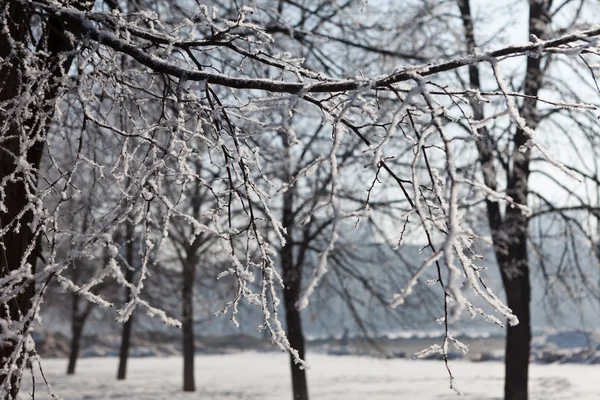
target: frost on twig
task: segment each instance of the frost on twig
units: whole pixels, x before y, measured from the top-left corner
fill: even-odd
[[[403,67],[366,77],[358,71],[343,76],[308,65],[303,57],[275,48],[276,36],[267,32],[258,10],[246,7],[230,12],[228,19],[207,6],[193,6],[193,13],[173,20],[151,12],[92,11],[49,0],[4,2],[0,15],[1,37],[9,50],[0,60],[0,72],[9,71],[18,90],[0,98],[0,140],[2,167],[0,171],[0,302],[4,318],[0,322],[0,340],[10,351],[0,373],[0,396],[8,392],[30,362],[37,360],[31,338],[48,286],[54,284],[104,308],[115,307],[114,301],[100,293],[104,284],[127,289],[131,295],[126,304],[119,307],[116,318],[123,322],[138,310],[161,319],[165,324],[179,326],[179,321],[153,305],[144,294],[148,280],[172,250],[167,239],[177,224],[189,227],[188,242],[205,235],[219,245],[218,257],[224,266],[219,278],[233,283],[233,296],[218,313],[228,315],[235,325],[242,301],[261,309],[262,324],[278,347],[292,354],[296,362],[306,366],[288,340],[278,314],[282,284],[275,246],[285,246],[288,237],[277,211],[282,195],[311,175],[320,173],[326,183],[312,196],[315,204],[303,217],[304,222],[325,214],[332,222],[320,247],[312,276],[295,306],[305,308],[327,271],[345,220],[368,216],[374,182],[360,207],[351,206],[340,169],[348,156],[341,145],[350,137],[362,145],[351,148],[350,155],[368,155],[367,169],[377,182],[385,173],[402,197],[403,217],[397,233],[403,239],[408,222],[425,242],[426,256],[420,266],[390,300],[393,307],[401,306],[421,280],[433,277],[443,306],[444,343],[427,351],[439,352],[447,362],[448,343],[465,352],[466,348],[452,336],[450,326],[466,311],[501,326],[501,318],[517,324],[516,317],[483,280],[473,246],[480,239],[461,210],[466,193],[476,201],[505,202],[528,214],[527,204],[518,204],[502,190],[483,185],[463,164],[463,145],[482,139],[480,130],[506,116],[531,139],[523,150],[536,149],[553,165],[573,177],[574,172],[548,155],[514,105],[520,95],[509,90],[498,66],[503,57],[521,57],[548,52],[564,55],[598,52],[599,27],[558,37],[433,63]],[[318,119],[329,135],[321,150],[284,182],[268,170],[270,145],[257,139],[275,131],[293,149],[303,138],[295,113],[306,119]],[[499,91],[455,90],[430,82],[446,72],[485,62],[490,63]],[[139,248],[135,279],[128,281],[122,271],[131,267],[122,256],[121,229],[128,224],[134,225]],[[36,17],[31,35],[19,36],[10,19],[7,2],[17,5]],[[494,103],[494,98],[504,99],[503,110],[477,121],[460,105]],[[83,261],[95,263],[94,273],[81,283],[69,274]],[[548,100],[548,104],[571,110],[592,109],[593,105],[576,102]],[[59,20],[66,34],[53,41],[37,37],[57,30],[44,25]],[[209,199],[201,210],[194,209],[192,188],[206,192]],[[7,256],[13,242],[24,243],[16,259]],[[451,124],[467,126],[468,135],[457,134]],[[48,43],[70,43],[67,49],[53,50]],[[486,307],[475,306],[468,295],[483,299]],[[8,80],[1,80],[0,93],[9,91]],[[5,307],[14,301],[23,307]]]

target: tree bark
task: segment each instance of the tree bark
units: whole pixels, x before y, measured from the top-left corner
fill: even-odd
[[[195,344],[194,329],[193,306],[193,293],[195,278],[196,267],[195,254],[188,254],[187,262],[183,266],[182,308],[182,328],[183,350],[184,367],[183,374],[183,390],[188,392],[195,391],[194,368]]]
[[[530,352],[531,332],[530,309],[530,286],[529,269],[527,264],[526,241],[520,242],[516,246],[522,249],[514,249],[516,253],[511,262],[501,263],[501,269],[508,305],[519,320],[519,324],[515,326],[507,326],[505,358],[505,378],[504,395],[506,400],[526,400],[528,396],[528,372]],[[517,276],[510,276],[520,262],[521,267]],[[513,271],[508,273],[505,271]]]
[[[89,304],[86,304],[86,309],[81,312],[80,307],[81,297],[76,293],[71,293],[72,302],[71,305],[72,308],[71,313],[71,340],[68,365],[67,370],[67,374],[70,375],[75,374],[76,364],[79,354],[81,340],[85,322],[91,309]],[[78,273],[78,269],[77,265],[73,265],[74,271],[74,280]]]
[[[194,359],[195,355],[194,312],[193,306],[194,304],[194,291],[196,276],[196,271],[200,257],[199,252],[201,247],[204,242],[204,235],[198,234],[192,243],[185,247],[185,252],[180,254],[180,260],[183,268],[182,275],[183,280],[182,291],[182,346],[184,366],[183,373],[183,390],[187,392],[195,391]],[[201,191],[202,187],[199,182],[195,183],[190,199],[192,207],[192,214],[195,219],[199,219],[203,198]],[[195,163],[196,172],[200,176],[201,168],[201,164]]]
[[[306,359],[305,350],[305,342],[303,333],[300,313],[296,308],[295,304],[299,297],[300,293],[300,279],[295,278],[284,282],[284,287],[283,291],[286,314],[287,336],[291,346],[298,351],[299,357],[304,360]],[[294,362],[294,358],[290,354],[290,362],[292,382],[293,396],[293,400],[309,400],[307,385],[306,371]]]
[[[296,307],[296,303],[299,298],[301,290],[302,274],[302,263],[294,263],[293,231],[295,222],[295,218],[293,208],[295,188],[291,186],[284,194],[283,198],[282,219],[283,225],[287,232],[287,244],[280,249],[281,262],[284,286],[283,291],[286,320],[287,334],[291,347],[297,351],[300,358],[305,360],[305,344],[300,313]],[[294,357],[290,354],[290,361],[293,395],[293,400],[309,400],[307,385],[306,371],[294,362]],[[287,150],[287,138],[283,139],[285,149]]]
[[[18,233],[11,229],[0,238],[4,247],[0,249],[0,278],[7,276],[10,272],[19,268],[26,248],[34,237],[28,226],[28,222],[32,221],[32,213],[27,213],[22,219],[22,228]],[[6,211],[0,214],[0,229],[11,223],[27,203],[25,189],[25,184],[21,181],[8,181],[5,187],[6,196],[3,200]],[[17,98],[20,94],[19,81],[23,60],[13,58],[13,63],[0,68],[0,101],[5,101]],[[19,154],[19,128],[14,124],[6,134],[15,137],[11,139],[0,138],[0,182],[14,171],[16,166],[12,154]],[[23,315],[30,309],[30,300],[33,294],[34,287],[31,283],[26,290],[13,298],[6,307],[0,307],[0,318],[7,321],[19,321]],[[7,20],[13,21],[7,26],[11,36],[18,43],[25,42],[26,14],[20,5],[11,2],[8,9]],[[16,398],[19,390],[20,382],[20,375],[14,373],[9,383],[5,374],[0,371],[0,390],[6,390],[5,399]],[[6,365],[13,353],[16,343],[8,340],[0,344],[0,369]],[[4,26],[0,26],[0,59],[9,61],[10,49],[7,36],[4,30]],[[0,9],[4,10],[7,5],[7,0],[0,1]],[[5,120],[6,116],[0,114],[0,120]],[[23,362],[19,359],[18,364]]]
[[[0,182],[15,172],[18,156],[24,156],[32,170],[36,171],[39,167],[45,144],[43,140],[33,138],[40,133],[45,134],[53,108],[53,102],[58,92],[62,71],[57,56],[62,52],[69,50],[73,47],[62,31],[57,29],[57,21],[51,18],[47,23],[47,67],[52,73],[49,82],[41,81],[40,86],[44,91],[45,102],[37,103],[39,109],[28,109],[33,115],[26,119],[23,114],[19,115],[21,121],[12,121],[5,132],[0,137]],[[5,212],[0,212],[0,227],[6,227],[12,224],[18,225],[19,229],[10,228],[0,239],[3,245],[0,249],[0,279],[21,267],[28,247],[34,243],[35,249],[25,260],[31,267],[31,272],[35,274],[35,267],[38,255],[41,250],[31,226],[34,214],[30,211],[18,216],[28,203],[26,178],[18,173],[15,179],[11,179],[4,183],[5,198],[1,200],[5,208]],[[0,69],[0,102],[9,101],[19,98],[21,94],[21,86],[32,78],[23,73],[27,71],[25,50],[31,45],[28,40],[29,15],[20,3],[9,0],[0,0],[0,10],[8,10],[0,24],[0,58],[6,62]],[[31,308],[31,300],[35,291],[34,282],[30,282],[4,307],[0,307],[0,319],[15,322],[21,321]],[[15,399],[18,395],[21,377],[21,373],[13,373],[10,382],[6,382],[6,375],[0,372],[0,392],[4,394],[4,399]],[[14,354],[16,343],[9,341],[0,344],[0,371]],[[25,354],[21,352],[16,361],[16,369],[22,369]],[[21,154],[22,141],[31,139],[35,141]],[[19,332],[26,335],[31,321],[25,321]],[[0,112],[0,121],[6,121],[7,116]],[[10,45],[11,41],[16,45],[13,50]]]
[[[487,200],[487,214],[494,245],[494,250],[501,274],[508,305],[519,320],[518,326],[507,326],[505,366],[505,400],[526,400],[528,396],[528,370],[530,353],[531,331],[530,303],[531,293],[527,246],[527,237],[529,218],[517,208],[505,207],[504,218],[497,202]],[[518,126],[513,137],[512,165],[507,174],[507,194],[520,204],[528,205],[528,180],[530,172],[531,150],[521,151],[530,137]],[[537,110],[537,96],[542,86],[543,76],[541,65],[541,57],[529,57],[527,60],[524,93],[529,96],[524,99],[519,112],[528,127],[535,130],[539,121]],[[482,137],[477,144],[485,185],[496,191],[498,179],[494,163],[495,142],[485,127],[482,128]],[[547,0],[537,1],[530,0],[529,33],[539,38],[543,38],[550,20],[549,13],[551,1]],[[469,0],[461,0],[459,4],[465,35],[467,51],[472,54],[476,46]],[[469,70],[469,79],[472,87],[481,89],[478,65],[470,65]],[[485,116],[482,105],[472,101],[475,119],[483,120]]]
[[[133,315],[123,324],[121,343],[119,355],[119,362],[117,378],[118,380],[122,380],[126,379],[127,363],[129,354],[131,333],[133,320]]]
[[[528,400],[528,376],[531,335],[530,303],[531,295],[527,243],[529,217],[516,208],[506,207],[504,229],[501,233],[502,237],[495,239],[496,244],[506,241],[504,246],[497,246],[496,252],[507,297],[507,304],[519,320],[519,325],[507,327],[505,367],[505,400]],[[522,151],[530,137],[520,128],[517,128],[514,139],[513,158],[513,167],[510,178],[507,183],[507,194],[520,204],[528,205],[528,179],[530,171],[531,150]],[[519,111],[527,126],[533,130],[537,128],[539,120],[537,105],[537,97],[543,84],[542,57],[530,57],[527,59],[524,92],[528,97],[524,99]],[[550,21],[550,12],[551,0],[534,1],[530,0],[529,34],[543,39]]]
[[[506,400],[528,400],[528,376],[531,335],[530,304],[531,292],[527,246],[527,234],[529,218],[517,209],[507,208],[504,222],[500,231],[493,232],[496,256],[500,269],[508,306],[519,321],[518,325],[514,326],[507,325],[505,356],[505,382],[504,391]],[[515,160],[513,172],[517,174],[515,178],[511,180],[516,187],[507,188],[507,194],[511,195],[519,204],[527,204],[527,180],[529,173],[529,150],[522,160]]]
[[[77,359],[78,359],[82,334],[83,330],[83,321],[79,319],[74,319],[72,322],[72,334],[68,365],[67,372],[68,375],[73,375],[75,372]]]
[[[131,315],[127,321],[123,325],[120,350],[119,353],[119,363],[117,377],[118,380],[124,380],[126,377],[127,364],[129,353],[133,319],[133,315]],[[134,266],[134,227],[132,223],[128,222],[126,225],[126,258],[127,264],[124,275],[127,282],[133,282],[134,272],[133,268]],[[131,292],[127,286],[125,299],[126,303],[130,300]]]

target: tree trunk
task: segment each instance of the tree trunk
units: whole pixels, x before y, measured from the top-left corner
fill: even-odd
[[[196,264],[195,257],[190,260],[189,255],[187,261],[183,267],[182,307],[182,323],[183,355],[184,364],[183,375],[183,390],[188,392],[195,391],[194,368],[195,344],[194,329],[193,306],[193,293],[195,278]]]
[[[531,292],[527,248],[528,217],[516,209],[507,209],[502,231],[495,235],[495,243],[500,243],[500,246],[496,246],[496,256],[500,269],[508,306],[519,321],[518,325],[514,326],[507,325],[507,330],[505,354],[505,400],[528,400],[528,372],[530,352],[531,333],[530,318],[530,304]],[[512,193],[520,192],[514,200],[526,205],[526,189],[520,185],[527,185],[528,167],[523,171],[523,163],[515,163],[524,178],[516,180],[521,188]],[[501,238],[508,238],[504,242]]]
[[[72,334],[68,366],[67,370],[67,374],[72,375],[75,373],[76,364],[79,354],[81,340],[83,329],[84,321],[80,319],[74,319],[72,322]]]
[[[133,320],[133,313],[123,325],[121,343],[119,355],[119,362],[117,378],[119,380],[124,380],[126,377],[127,364],[130,346],[130,342]],[[126,258],[127,264],[125,271],[125,278],[127,282],[132,282],[134,275],[134,228],[132,223],[128,222],[126,225]],[[130,289],[126,287],[126,292],[125,301],[128,302],[131,296]]]
[[[12,228],[0,238],[4,245],[0,249],[0,279],[6,276],[12,271],[19,268],[26,247],[32,239],[32,235],[26,224],[31,221],[31,215],[28,213],[20,231],[16,233]],[[0,229],[11,223],[16,216],[27,203],[25,196],[25,188],[23,182],[10,182],[6,184],[6,197],[2,200],[6,208],[6,212],[0,214]],[[0,101],[10,100],[19,96],[19,78],[20,60],[15,60],[12,65],[7,65],[0,69]],[[30,301],[33,291],[33,284],[29,289],[16,296],[7,304],[8,309],[3,305],[0,309],[0,318],[5,321],[20,321],[21,310],[25,314],[30,307]],[[18,139],[7,139],[1,138],[0,145],[0,182],[16,168],[12,159],[5,151],[18,154]],[[19,5],[12,3],[9,8],[8,17],[15,23],[8,26],[12,38],[18,42],[24,41],[25,29],[25,14]],[[20,374],[13,374],[9,383],[5,374],[0,372],[0,393],[5,393],[5,399],[16,398],[20,384]],[[15,349],[15,345],[13,341],[6,340],[0,343],[0,371],[5,366]],[[0,29],[0,59],[9,60],[10,49],[4,29]],[[7,135],[19,135],[18,129],[15,125]],[[0,9],[4,10],[7,4],[5,0],[0,2]],[[0,119],[4,120],[5,116],[0,114]],[[23,362],[19,360],[18,364]]]
[[[530,301],[531,293],[527,247],[527,237],[529,218],[517,208],[506,207],[503,220],[499,204],[487,199],[487,214],[494,245],[495,254],[499,265],[508,305],[519,320],[519,325],[507,328],[505,366],[505,400],[526,400],[528,396],[528,372],[531,336]],[[507,176],[507,194],[520,204],[528,205],[528,182],[531,154],[529,149],[521,151],[530,137],[518,126],[513,139],[512,167]],[[537,96],[542,86],[543,76],[540,57],[528,57],[527,62],[524,89],[525,98],[519,112],[528,127],[535,130],[539,121],[537,113]],[[494,155],[496,144],[485,126],[481,131],[482,137],[477,144],[485,185],[495,191],[498,179],[494,164]],[[530,1],[529,32],[539,38],[543,38],[550,20],[550,0]],[[473,24],[469,0],[463,0],[458,3],[464,28],[467,51],[473,53],[476,46]],[[470,65],[469,70],[469,78],[472,87],[481,89],[479,70],[476,65]],[[473,102],[474,117],[482,121],[485,117],[481,104]]]
[[[285,282],[283,291],[284,297],[284,302],[286,314],[287,335],[291,346],[297,351],[301,359],[305,360],[305,344],[300,313],[296,308],[295,304],[299,297],[300,293],[300,279],[293,281],[289,281]],[[294,358],[290,354],[290,363],[292,380],[293,396],[293,400],[309,400],[307,385],[306,371],[294,362]]]
[[[507,297],[507,304],[519,320],[519,324],[515,326],[507,326],[505,362],[505,400],[526,400],[528,396],[528,372],[530,352],[531,333],[530,322],[530,291],[529,270],[527,266],[519,269],[523,272],[517,276],[507,277],[505,272],[514,269],[510,264],[501,266],[503,280]],[[526,264],[528,256],[524,253],[524,257],[518,257]],[[526,241],[523,246],[526,250]]]
[[[30,228],[33,218],[33,212],[27,212],[19,218],[19,214],[28,203],[25,179],[21,174],[17,174],[15,179],[8,180],[3,186],[5,197],[0,199],[6,210],[0,213],[0,231],[11,224],[18,225],[20,229],[10,228],[0,239],[0,278],[4,278],[13,271],[20,268],[28,247],[37,240]],[[28,81],[29,77],[23,76],[23,72],[27,70],[25,64],[25,56],[19,56],[22,50],[18,48],[21,44],[25,49],[28,44],[26,39],[27,35],[28,16],[22,6],[15,1],[0,0],[0,10],[8,10],[5,20],[8,26],[0,23],[0,58],[7,63],[0,68],[0,102],[9,101],[20,97],[20,84]],[[10,124],[7,131],[0,134],[0,182],[13,173],[16,168],[14,155],[19,155],[23,129],[32,128],[32,123],[43,123],[43,129],[47,128],[43,116],[38,120],[34,117],[22,122],[23,126],[18,126],[16,121]],[[6,381],[7,375],[2,372],[7,362],[15,363],[17,370],[22,370],[25,353],[23,349],[15,361],[10,359],[16,349],[14,341],[8,339],[0,343],[0,393],[4,393],[4,399],[13,399],[17,397],[20,385],[21,374],[13,371],[10,381]],[[31,302],[34,292],[34,281],[27,283],[24,289],[0,308],[0,319],[9,322],[19,323],[31,308]],[[34,171],[38,169],[45,143],[38,140],[26,152],[26,160]],[[35,250],[26,260],[31,266],[31,272],[35,274],[35,268],[37,255]],[[29,320],[20,329],[21,334],[27,334],[29,327]],[[7,117],[0,110],[0,121],[5,121]],[[15,49],[9,45],[10,39],[16,44]],[[53,93],[50,89],[46,94],[50,98]],[[17,57],[10,52],[16,51]]]
[[[293,207],[295,188],[291,187],[285,192],[283,197],[282,220],[284,228],[287,230],[287,244],[281,248],[280,252],[284,286],[283,290],[287,332],[288,339],[292,348],[297,350],[300,358],[305,360],[305,344],[300,313],[296,307],[296,303],[299,298],[301,290],[302,272],[302,263],[294,263],[293,231],[295,221]],[[290,354],[290,361],[293,395],[293,400],[309,400],[307,385],[306,371],[294,362],[294,357]],[[284,148],[288,142],[284,137]]]
[[[123,380],[126,378],[127,364],[130,346],[130,340],[132,328],[133,319],[133,315],[123,324],[121,344],[119,355],[119,362],[117,378],[119,380]]]
[[[75,373],[76,363],[78,356],[80,347],[80,343],[85,319],[85,315],[81,315],[79,310],[80,298],[76,293],[71,293],[71,334],[72,334],[70,346],[69,359],[67,370],[67,374],[71,375]],[[76,265],[73,265],[74,271],[73,279],[75,280],[77,275],[78,270]]]
[[[0,182],[15,171],[15,158],[9,154],[17,155],[21,154],[21,144],[32,139],[37,138],[25,151],[25,157],[32,171],[38,170],[45,145],[44,138],[54,107],[54,103],[60,87],[63,71],[68,71],[72,58],[65,59],[61,66],[59,55],[73,48],[70,38],[65,33],[65,24],[53,18],[48,18],[44,31],[48,36],[40,38],[37,47],[47,55],[46,66],[51,75],[47,80],[43,79],[38,81],[39,86],[44,92],[44,100],[33,105],[27,110],[32,116],[26,119],[25,114],[20,114],[21,121],[15,121],[8,126],[8,130],[0,134]],[[0,102],[9,101],[20,97],[21,85],[26,86],[32,78],[26,75],[27,49],[37,44],[28,41],[29,16],[22,4],[11,0],[0,0],[0,10],[8,10],[0,22],[0,58],[7,62],[0,69]],[[28,212],[21,216],[18,222],[20,229],[9,229],[0,239],[4,243],[0,254],[0,279],[21,266],[27,247],[35,242],[35,249],[27,259],[34,274],[37,257],[41,249],[34,233],[30,227],[33,220],[33,212]],[[0,226],[5,227],[14,222],[20,212],[28,203],[26,195],[26,183],[24,177],[17,174],[16,179],[9,180],[4,186],[5,198],[0,200],[4,203],[5,212],[0,214]],[[35,284],[32,282],[8,303],[8,308],[0,307],[0,319],[18,321],[30,310]],[[10,382],[6,382],[6,375],[0,372],[0,391],[6,400],[18,397],[21,373],[13,374]],[[0,371],[14,351],[14,343],[8,341],[0,344]],[[91,7],[94,2],[75,1],[71,4],[80,10]],[[19,371],[23,366],[23,352],[16,361],[16,366]],[[29,327],[29,320],[21,328],[21,334],[27,334]],[[7,117],[0,112],[0,121],[4,121]],[[11,48],[11,42],[17,45]],[[23,137],[25,131],[29,137]]]
[[[530,306],[531,292],[527,246],[527,242],[529,218],[516,208],[507,207],[502,236],[497,242],[504,240],[506,245],[496,251],[507,299],[507,304],[520,321],[517,326],[507,328],[505,367],[505,400],[528,400],[528,372],[530,352],[531,332]],[[530,172],[531,149],[522,150],[530,138],[521,128],[517,128],[514,139],[513,165],[506,192],[518,203],[528,205],[528,179]],[[542,57],[529,57],[527,61],[524,88],[524,92],[528,97],[524,99],[519,113],[529,128],[536,130],[539,120],[537,105],[537,97],[543,84]],[[529,31],[531,35],[543,39],[550,21],[550,10],[551,0],[534,1],[530,0]],[[508,254],[497,254],[506,249]]]

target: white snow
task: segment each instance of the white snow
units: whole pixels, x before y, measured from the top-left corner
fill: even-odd
[[[196,393],[182,393],[181,388],[182,359],[177,357],[163,358],[133,358],[129,360],[127,381],[115,380],[118,361],[115,357],[79,359],[75,376],[65,376],[67,360],[61,359],[43,360],[44,372],[56,395],[65,399],[134,399],[173,400],[196,399],[227,400],[236,399],[291,400],[291,386],[289,372],[289,360],[287,354],[246,352],[224,355],[196,355]],[[366,357],[310,354],[307,360],[312,367],[308,370],[309,392],[313,400],[336,400],[447,399],[458,398],[448,387],[448,377],[442,362],[399,359],[388,360]],[[587,365],[534,365],[530,369],[530,399],[599,399],[600,393],[596,380],[598,367]],[[467,399],[501,399],[503,391],[503,364],[497,362],[477,363],[465,361],[450,362],[457,384]],[[37,373],[35,399],[50,399],[40,377]],[[25,390],[31,392],[31,377],[26,377],[22,394],[27,399]]]

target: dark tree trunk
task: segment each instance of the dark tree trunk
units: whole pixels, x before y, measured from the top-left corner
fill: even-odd
[[[530,304],[531,292],[527,248],[528,217],[516,209],[507,209],[502,230],[493,234],[495,244],[496,256],[500,269],[508,306],[519,321],[518,325],[514,326],[507,325],[507,330],[505,354],[505,400],[526,400],[528,396],[528,373],[531,337]],[[515,172],[519,172],[520,178],[510,181],[516,183],[516,187],[510,190],[516,201],[522,204],[526,204],[527,190],[526,186],[529,173],[528,162],[515,162]]]
[[[296,308],[295,304],[299,297],[300,293],[300,279],[292,279],[284,282],[284,302],[286,313],[287,336],[291,346],[297,351],[301,359],[305,360],[305,344],[300,313]],[[306,371],[294,362],[294,358],[290,354],[290,360],[293,394],[293,400],[309,400],[307,385]]]
[[[131,330],[132,332],[133,315],[123,324],[121,344],[119,355],[119,362],[117,378],[119,380],[123,380],[126,378],[127,364],[129,354],[130,344]]]
[[[75,318],[72,322],[72,334],[68,366],[67,370],[67,374],[71,375],[75,373],[77,359],[78,359],[82,334],[83,330],[83,321]]]
[[[531,291],[529,271],[527,244],[529,218],[516,208],[506,207],[504,228],[495,242],[501,244],[496,251],[507,299],[507,304],[519,320],[519,325],[507,327],[505,367],[505,400],[528,400],[528,372],[530,352],[531,332],[530,305]],[[530,172],[531,150],[521,151],[530,138],[521,128],[517,128],[514,139],[513,166],[507,185],[507,194],[520,204],[528,204],[528,179]],[[535,130],[539,121],[536,99],[543,84],[542,57],[531,57],[527,58],[524,92],[528,97],[524,99],[519,114],[525,121],[528,127]],[[551,0],[534,1],[530,0],[529,29],[530,34],[543,39],[550,20],[550,10]]]
[[[528,396],[528,372],[530,352],[531,333],[530,322],[530,292],[529,269],[527,265],[527,253],[518,252],[513,261],[522,265],[519,276],[508,276],[506,271],[515,271],[514,264],[508,263],[501,266],[503,280],[507,298],[507,304],[519,320],[519,324],[515,326],[507,326],[505,362],[505,400],[526,400]],[[526,240],[522,247],[526,250]]]
[[[187,261],[183,267],[182,307],[182,330],[184,367],[183,372],[183,391],[195,391],[194,368],[195,344],[194,329],[193,306],[193,293],[195,278],[196,267],[195,254],[189,254]]]
[[[71,330],[72,335],[71,340],[68,365],[67,370],[67,374],[71,375],[75,373],[76,364],[79,354],[81,340],[85,322],[91,309],[90,304],[88,303],[85,310],[81,311],[80,308],[81,297],[75,293],[71,293],[72,301]],[[74,264],[74,280],[77,275],[77,266]]]
[[[123,380],[126,378],[127,364],[129,353],[133,319],[133,313],[123,325],[121,343],[119,354],[119,363],[117,377],[118,380]],[[126,226],[126,260],[128,265],[125,270],[125,278],[127,282],[132,282],[134,275],[134,227],[129,221]],[[126,292],[125,301],[128,302],[131,296],[130,289],[126,287]]]
[[[296,307],[296,303],[299,298],[301,292],[302,272],[302,262],[294,263],[293,232],[295,219],[293,207],[295,188],[290,187],[283,197],[282,222],[287,231],[287,244],[280,251],[284,286],[283,290],[287,332],[288,339],[292,348],[298,351],[298,356],[305,361],[305,344],[300,313]],[[293,395],[293,400],[309,400],[306,375],[306,371],[294,362],[294,357],[290,354],[290,361]],[[284,138],[284,143],[287,143],[287,138]]]
[[[81,340],[86,320],[90,313],[92,308],[92,304],[83,299],[79,294],[72,292],[71,295],[71,339],[69,355],[69,361],[67,369],[67,374],[71,375],[75,373],[77,359],[79,355]],[[81,270],[82,266],[75,261],[72,265],[72,275],[71,279],[81,285]],[[87,231],[87,219],[85,219],[82,228],[83,233]],[[92,289],[93,293],[100,288],[99,284]],[[85,303],[83,311],[81,308],[81,303]],[[104,265],[108,265],[108,258],[105,262]]]
[[[184,365],[183,372],[183,390],[187,392],[191,392],[195,391],[194,361],[195,353],[194,314],[194,289],[196,277],[196,270],[199,260],[199,254],[200,248],[204,242],[204,235],[200,234],[195,237],[193,242],[185,248],[185,252],[180,255],[180,260],[183,268],[182,275],[183,282],[182,289],[182,348]],[[196,219],[200,219],[200,212],[202,203],[201,184],[196,182],[191,198],[192,204],[192,214]],[[195,164],[196,171],[200,176],[201,164]]]
[[[4,277],[14,270],[19,268],[26,248],[34,237],[27,224],[32,221],[32,213],[27,213],[22,219],[20,232],[10,229],[0,239],[3,243],[4,251],[0,246],[0,278]],[[12,222],[27,203],[24,183],[20,181],[8,181],[5,187],[6,198],[2,199],[7,211],[0,214],[0,230]],[[0,68],[0,101],[10,100],[19,96],[19,86],[22,64],[23,60],[13,59],[13,63]],[[19,154],[19,128],[12,125],[7,135],[15,135],[17,139],[6,139],[0,136],[0,182],[15,170],[14,160],[9,154]],[[34,288],[32,283],[27,290],[19,294],[9,302],[8,307],[0,306],[0,318],[6,321],[19,321],[23,315],[29,310]],[[13,24],[9,24],[8,29],[12,37],[17,43],[25,41],[26,27],[26,16],[20,5],[9,1],[7,20],[12,20]],[[19,374],[13,375],[11,382],[6,382],[7,377],[4,373],[0,372],[0,390],[7,389],[8,384],[12,388],[6,392],[4,399],[16,398],[19,390],[20,380]],[[0,343],[0,371],[4,367],[15,348],[15,342],[7,341]],[[0,59],[9,60],[10,50],[4,28],[0,24]],[[4,10],[7,5],[7,0],[0,1],[0,9]],[[0,120],[7,118],[0,113]],[[23,364],[19,359],[18,364]]]
[[[506,207],[503,220],[499,203],[487,200],[487,214],[494,245],[495,254],[499,265],[508,305],[519,320],[519,325],[507,327],[505,366],[505,400],[526,400],[528,396],[528,371],[530,352],[531,332],[530,303],[531,293],[527,247],[527,237],[529,218],[516,208]],[[531,154],[530,150],[521,151],[529,138],[521,128],[517,127],[513,140],[512,166],[507,175],[507,194],[520,204],[528,204],[528,182]],[[540,57],[531,57],[527,59],[524,93],[529,96],[524,99],[519,111],[529,128],[535,130],[539,121],[536,98],[542,85],[543,75]],[[485,185],[496,191],[498,179],[494,164],[496,144],[486,128],[481,129],[482,137],[477,143]],[[550,20],[549,13],[551,0],[534,1],[530,0],[529,33],[539,38],[543,38]],[[468,53],[473,53],[476,46],[473,24],[469,1],[463,0],[459,3]],[[477,65],[470,65],[469,70],[469,78],[472,87],[481,89],[479,71]],[[475,118],[482,120],[485,118],[482,105],[472,102]]]
[[[34,274],[37,257],[40,251],[39,242],[30,228],[33,221],[33,212],[27,212],[19,217],[20,213],[27,204],[26,184],[23,176],[17,174],[15,179],[8,180],[4,186],[5,196],[2,200],[6,211],[0,214],[0,227],[6,227],[12,224],[19,225],[19,229],[10,228],[0,239],[3,245],[0,249],[0,278],[4,277],[12,271],[19,269],[25,256],[27,247],[36,242],[35,249],[27,259]],[[10,0],[0,0],[0,10],[8,10],[4,20],[8,26],[0,25],[0,58],[6,62],[0,69],[0,102],[9,101],[20,97],[20,84],[27,85],[31,78],[22,74],[27,70],[25,65],[27,56],[23,53],[30,45],[27,39],[29,16],[21,4]],[[46,102],[37,109],[30,110],[33,115],[18,126],[16,121],[9,125],[8,130],[0,136],[0,182],[13,173],[16,168],[14,155],[19,155],[23,132],[27,129],[30,135],[45,134],[59,84],[58,79],[42,86]],[[60,78],[62,71],[56,61],[56,55],[72,48],[71,44],[61,30],[56,30],[57,21],[51,20],[47,23],[48,31],[47,44],[48,66],[54,78]],[[7,321],[19,321],[31,309],[31,302],[34,292],[34,283],[32,282],[5,306],[0,307],[0,319]],[[6,382],[6,374],[0,373],[0,390],[11,389],[5,391],[4,399],[15,399],[18,395],[20,384],[20,373],[13,374],[10,382]],[[25,156],[32,170],[37,170],[44,150],[44,141],[38,140],[27,149]],[[15,349],[15,343],[8,341],[0,344],[0,371]],[[17,370],[23,368],[24,353],[16,361]],[[26,334],[30,325],[26,321],[21,330],[21,334]],[[0,120],[4,121],[8,117],[0,111]],[[14,49],[8,44],[12,40],[16,45]]]

